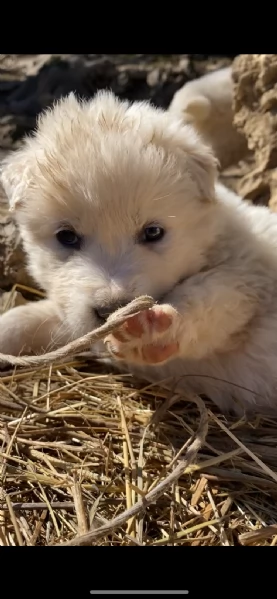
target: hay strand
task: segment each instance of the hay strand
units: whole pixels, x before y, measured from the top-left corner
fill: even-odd
[[[89,544],[93,541],[111,533],[114,529],[122,525],[128,520],[147,508],[151,503],[155,503],[160,496],[175,482],[180,478],[187,466],[191,464],[196,457],[199,450],[205,440],[208,430],[208,415],[203,401],[199,397],[190,399],[196,402],[200,410],[200,424],[194,440],[188,448],[186,456],[163,481],[158,484],[139,501],[120,515],[115,518],[110,522],[87,534],[78,537],[62,545],[67,546],[71,546],[76,545],[80,546]]]

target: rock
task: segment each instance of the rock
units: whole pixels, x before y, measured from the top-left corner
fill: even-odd
[[[249,173],[242,178],[238,188],[239,193],[245,198],[251,199],[255,203],[268,205],[276,211],[277,205],[277,176],[275,170],[277,166],[277,55],[273,54],[252,55],[241,55],[234,59],[232,70],[234,85],[234,122],[236,127],[246,136],[249,149],[254,151],[254,163]]]
[[[148,73],[147,78],[147,84],[151,87],[155,86],[160,82],[161,76],[160,69],[156,68],[154,69]]]
[[[31,278],[28,274],[25,267],[25,256],[22,247],[19,233],[13,220],[3,199],[0,198],[0,289],[7,289],[17,283],[29,286],[35,286]]]
[[[28,286],[34,286],[32,279],[28,274],[25,267],[25,255],[22,246],[18,229],[9,211],[8,203],[3,190],[0,187],[0,289],[8,289],[16,284],[20,284]],[[0,149],[0,162],[7,154],[6,150]]]

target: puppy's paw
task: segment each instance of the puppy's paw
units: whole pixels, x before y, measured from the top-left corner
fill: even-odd
[[[166,305],[157,305],[150,309],[146,310],[128,318],[120,328],[112,334],[106,337],[104,341],[108,350],[115,359],[133,363],[144,364],[159,364],[164,362],[171,358],[179,356],[179,350],[178,331],[180,327],[180,316],[172,306]]]

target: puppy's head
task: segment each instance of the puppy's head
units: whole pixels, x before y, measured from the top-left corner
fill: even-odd
[[[90,102],[79,102],[72,94],[41,116],[36,133],[24,142],[23,147],[7,159],[2,166],[1,180],[20,228],[32,275],[64,311],[66,321],[75,334],[81,334],[99,324],[97,318],[118,304],[123,304],[141,294],[150,294],[157,300],[172,289],[180,280],[198,270],[202,264],[206,246],[210,242],[215,191],[216,161],[210,149],[203,144],[192,128],[183,125],[173,116],[144,103],[119,102],[111,93],[101,92]]]

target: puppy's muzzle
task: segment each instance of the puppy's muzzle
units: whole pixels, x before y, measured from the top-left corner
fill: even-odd
[[[113,303],[108,306],[103,306],[94,308],[97,317],[101,320],[106,321],[108,317],[118,309],[123,307],[129,303],[130,299],[126,300],[123,300],[116,302]]]

